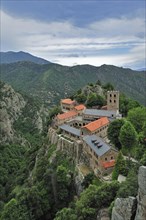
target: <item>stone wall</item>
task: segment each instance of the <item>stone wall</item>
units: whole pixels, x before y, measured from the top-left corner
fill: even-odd
[[[57,150],[62,150],[70,157],[72,157],[74,163],[75,162],[77,164],[82,163],[87,164],[85,165],[90,166],[90,161],[88,156],[83,150],[83,145],[81,140],[71,141],[63,137],[59,134],[56,133],[56,130],[51,127],[50,127],[48,131],[49,141],[50,139],[51,144],[57,144]]]

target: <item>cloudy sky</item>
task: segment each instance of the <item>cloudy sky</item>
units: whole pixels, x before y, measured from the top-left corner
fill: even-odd
[[[63,1],[59,0],[47,1],[40,0],[36,1],[19,0],[15,1],[11,0],[1,0],[1,51],[25,51],[37,56],[44,58],[52,62],[56,62],[64,65],[91,64],[97,66],[104,64],[112,64],[118,66],[128,67],[136,69],[145,67],[146,34],[145,23],[146,21],[145,0],[98,0],[94,1],[90,0],[67,0]]]

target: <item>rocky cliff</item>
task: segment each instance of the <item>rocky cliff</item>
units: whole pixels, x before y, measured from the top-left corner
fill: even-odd
[[[82,181],[83,183],[84,177],[79,170],[78,167],[79,164],[86,164],[88,167],[90,162],[89,159],[89,158],[83,150],[82,151],[83,146],[81,141],[80,140],[74,141],[69,140],[63,137],[62,135],[58,134],[57,133],[51,126],[48,131],[49,141],[50,139],[51,144],[56,144],[57,146],[57,150],[64,151],[69,158],[71,158],[71,162],[75,164],[76,166],[76,176],[75,174],[74,179],[76,190],[77,195],[81,195],[80,194],[83,190]],[[52,162],[55,157],[55,155],[52,155],[51,159],[50,157],[50,162]]]
[[[138,178],[138,183],[139,187],[138,194],[137,198],[133,197],[125,198],[117,198],[115,201],[115,203],[112,212],[112,220],[146,220],[146,168],[145,166],[141,166],[139,169]]]
[[[70,157],[71,157],[73,162],[77,164],[82,163],[86,164],[88,167],[89,163],[89,158],[86,154],[82,149],[82,142],[80,140],[72,141],[65,138],[62,135],[58,134],[57,133],[54,129],[50,127],[48,131],[49,141],[50,139],[51,144],[57,144],[57,148],[58,150],[62,150]]]
[[[139,189],[137,199],[137,208],[135,220],[146,220],[146,166],[141,166],[139,169],[138,179]]]
[[[12,87],[8,85],[1,82],[0,85],[0,96],[1,100],[0,105],[0,128],[1,126],[0,139],[2,143],[4,143],[9,142],[14,140],[15,135],[15,131],[13,125],[14,122],[18,119],[22,112],[22,109],[25,107],[26,103],[26,102],[22,96],[18,93],[16,93]]]
[[[25,140],[23,136],[23,134],[28,132],[28,133],[34,129],[38,131],[39,134],[43,131],[44,121],[46,118],[48,114],[48,112],[44,107],[37,105],[31,100],[17,92],[9,85],[2,82],[0,82],[0,135],[0,143],[3,144],[7,144],[19,142],[20,143],[25,142]]]

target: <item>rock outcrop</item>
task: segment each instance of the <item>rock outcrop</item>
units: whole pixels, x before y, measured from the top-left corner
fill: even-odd
[[[57,134],[57,131],[51,127],[50,127],[48,131],[48,136],[51,143],[52,144],[56,144],[57,146],[57,151],[64,151],[66,155],[70,158],[71,158],[71,162],[77,165],[80,164],[86,164],[86,166],[90,167],[90,163],[88,155],[84,152],[82,148],[83,148],[82,141],[80,140],[69,140],[66,136],[66,138],[60,134]],[[83,190],[83,188],[82,183],[84,178],[81,174],[77,168],[77,172],[75,176],[74,175],[75,184],[77,195],[81,195],[80,194]],[[50,162],[52,162],[52,156],[50,159]]]
[[[15,135],[15,131],[13,127],[13,124],[18,118],[21,114],[22,113],[22,109],[25,107],[26,103],[26,102],[23,97],[19,93],[15,92],[13,88],[10,86],[6,84],[2,83],[0,83],[1,102],[0,107],[0,125],[1,129],[0,136],[1,143],[4,143],[13,141]]]
[[[98,213],[97,218],[97,220],[110,220],[109,213],[109,212],[107,208],[103,208],[105,209],[101,209]]]
[[[14,90],[11,86],[0,81],[0,134],[0,143],[6,145],[4,144],[17,143],[22,144],[26,141],[24,137],[23,136],[24,132],[28,132],[29,134],[29,128],[30,130],[35,129],[37,129],[38,133],[42,132],[44,128],[44,124],[46,123],[46,119],[49,113],[48,114],[48,109],[47,109],[42,106],[35,103],[35,101],[26,96],[24,96]]]
[[[57,134],[57,131],[51,127],[50,127],[48,131],[48,136],[51,143],[52,144],[57,144],[57,150],[62,150],[70,157],[71,157],[73,162],[77,164],[83,164],[81,163],[88,165],[86,166],[90,166],[90,161],[88,155],[86,155],[86,151],[85,153],[82,148],[83,148],[82,141],[80,140],[69,140],[69,138],[66,138],[60,134]]]
[[[135,220],[146,220],[146,166],[142,166],[139,168],[138,181],[139,187],[137,199],[137,208]]]
[[[131,220],[131,217],[135,215],[136,209],[136,203],[137,205],[136,198],[134,197],[131,197],[127,198],[117,198],[115,201],[115,202],[112,212],[112,220]]]
[[[138,194],[137,198],[133,197],[125,198],[117,198],[115,201],[115,203],[112,212],[112,220],[146,220],[146,166],[142,166],[139,168],[138,179],[138,186],[139,184]]]

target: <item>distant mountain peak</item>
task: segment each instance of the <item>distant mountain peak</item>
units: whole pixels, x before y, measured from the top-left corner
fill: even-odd
[[[9,52],[0,52],[0,62],[1,64],[8,63],[6,64],[11,63],[22,61],[28,61],[33,62],[39,64],[49,64],[50,62],[42,58],[34,56],[27,52],[21,51],[16,52],[12,51],[7,51]]]
[[[146,67],[144,68],[137,69],[137,71],[146,71]]]

